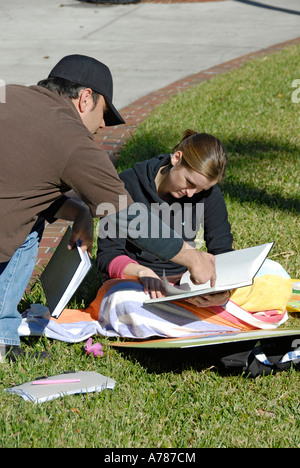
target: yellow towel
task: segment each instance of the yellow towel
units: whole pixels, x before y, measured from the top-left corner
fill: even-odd
[[[254,279],[253,285],[236,289],[231,296],[231,300],[249,312],[256,312],[264,310],[276,310],[280,313],[284,313],[287,309],[287,304],[292,294],[292,285],[296,280],[288,278],[283,278],[277,275],[267,274]]]

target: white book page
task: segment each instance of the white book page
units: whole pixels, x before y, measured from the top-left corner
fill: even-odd
[[[53,317],[58,317],[77,289],[89,270],[91,266],[91,262],[89,256],[87,252],[83,252],[79,246],[77,246],[78,251],[81,258],[81,262],[78,268],[74,274],[72,279],[69,284],[65,292],[61,298],[52,314]]]
[[[217,255],[215,257],[216,273],[217,277],[215,287],[211,288],[209,280],[206,284],[196,285],[191,281],[189,270],[182,276],[179,287],[171,285],[164,275],[164,284],[167,295],[181,294],[182,292],[199,291],[210,289],[213,291],[223,289],[221,290],[231,289],[252,283],[254,277],[264,261],[274,243],[268,243],[262,245],[234,251]]]

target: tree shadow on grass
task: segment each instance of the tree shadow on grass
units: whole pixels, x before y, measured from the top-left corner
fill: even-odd
[[[232,200],[236,200],[242,203],[247,202],[253,202],[258,205],[263,205],[270,208],[278,209],[282,211],[288,211],[295,214],[300,213],[300,200],[296,198],[292,197],[283,197],[280,193],[269,194],[266,190],[252,187],[244,183],[240,183],[228,182],[227,183],[225,179],[221,186],[222,193],[228,195]]]
[[[247,0],[235,0],[236,2],[243,3],[247,5],[256,7],[261,8],[268,9],[284,13],[295,15],[300,15],[300,11],[299,10],[295,10],[279,7],[275,5],[268,5],[264,3],[255,1]]]
[[[234,140],[223,142],[228,153],[228,166],[231,173],[241,174],[248,170],[253,172],[253,163],[257,165],[257,171],[266,176],[266,181],[270,180],[270,171],[274,165],[274,177],[273,181],[276,186],[276,166],[278,171],[278,162],[282,161],[282,166],[287,161],[294,161],[295,163],[293,178],[295,184],[299,184],[299,155],[300,149],[298,146],[285,142],[280,143],[270,140],[262,140]],[[278,191],[273,191],[270,194],[267,189],[263,188],[241,181],[234,181],[226,178],[221,184],[222,192],[227,195],[232,199],[241,202],[250,202],[283,211],[288,211],[296,214],[300,212],[300,196],[294,196],[287,197]],[[281,171],[285,171],[284,166]]]

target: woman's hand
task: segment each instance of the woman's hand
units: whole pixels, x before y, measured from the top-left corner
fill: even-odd
[[[142,268],[137,271],[137,275],[139,280],[143,286],[145,294],[149,294],[151,299],[163,297],[165,296],[164,286],[163,282],[154,271],[149,268],[145,267],[140,267]]]
[[[143,286],[145,294],[149,294],[151,299],[156,298],[164,297],[165,295],[164,287],[163,282],[155,272],[151,269],[142,265],[135,263],[129,263],[123,271],[123,277],[128,278],[137,278]]]
[[[219,306],[223,306],[229,300],[230,296],[230,291],[224,291],[226,292],[222,292],[208,295],[198,296],[192,297],[184,300],[198,307],[206,307]]]

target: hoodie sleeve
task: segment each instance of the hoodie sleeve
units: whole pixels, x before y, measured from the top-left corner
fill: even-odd
[[[232,244],[233,242],[233,238],[230,224],[228,220],[228,214],[225,201],[219,187],[216,185],[209,193],[205,201],[204,208],[204,238],[208,252],[215,255],[233,250]]]
[[[97,267],[103,272],[108,273],[108,268],[110,263],[115,257],[126,254],[126,240],[138,250],[148,252],[163,261],[168,261],[177,255],[183,247],[183,239],[157,216],[156,212],[152,213],[144,204],[135,202],[126,209],[102,218],[99,223],[98,240]]]
[[[126,245],[126,239],[113,238],[109,237],[103,238],[101,239],[98,235],[97,242],[97,246],[98,248],[97,253],[96,264],[98,268],[101,272],[110,276],[109,267],[112,261],[116,258],[122,256],[127,256]]]

